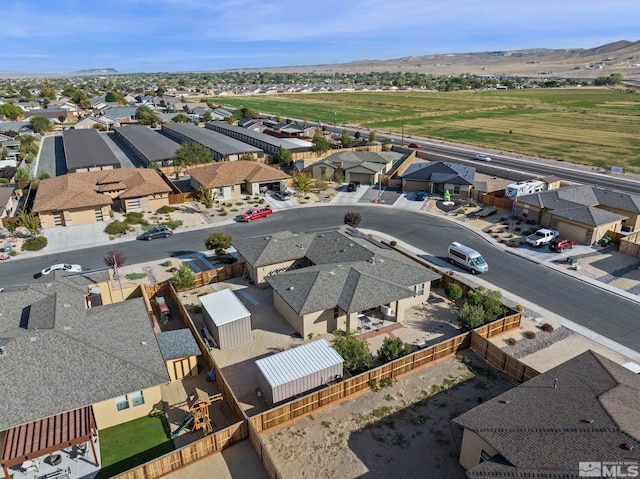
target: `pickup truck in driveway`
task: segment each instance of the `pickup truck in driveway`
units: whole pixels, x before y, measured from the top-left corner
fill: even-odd
[[[543,228],[530,235],[526,237],[526,243],[534,247],[539,248],[550,243],[554,239],[559,236],[559,232],[555,230]]]

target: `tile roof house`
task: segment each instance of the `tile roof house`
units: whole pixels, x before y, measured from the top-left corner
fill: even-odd
[[[542,225],[556,229],[562,235],[588,245],[596,244],[609,231],[637,231],[640,227],[640,196],[583,185],[578,185],[518,197],[517,207],[519,213],[536,220]]]
[[[410,164],[402,173],[398,178],[402,180],[402,191],[415,191],[424,190],[430,194],[443,195],[446,189],[453,195],[459,195],[465,198],[469,196],[470,190],[473,188],[476,169],[474,167],[446,162],[437,161],[424,163],[420,162]]]
[[[336,172],[340,172],[343,176],[345,182],[359,181],[362,185],[372,184],[376,184],[380,181],[382,176],[390,172],[395,162],[402,158],[402,154],[393,152],[344,151],[334,153],[321,160],[305,167],[302,171],[310,173],[315,178],[333,178]]]
[[[310,333],[323,334],[339,328],[357,329],[359,323],[358,316],[364,312],[378,312],[389,319],[402,322],[405,310],[426,300],[430,294],[430,282],[441,276],[384,245],[365,236],[357,230],[342,227],[337,229],[295,235],[289,232],[257,237],[234,239],[233,244],[239,255],[246,263],[247,273],[258,286],[269,285],[273,290],[274,306],[301,335],[306,336]]]
[[[7,478],[7,468],[26,460],[25,454],[30,454],[29,459],[85,441],[95,433],[85,431],[81,437],[73,436],[80,428],[69,416],[85,415],[96,429],[105,428],[147,415],[161,399],[160,386],[170,381],[144,298],[140,297],[110,304],[109,271],[61,275],[56,272],[47,280],[23,286],[5,287],[0,294],[2,313],[0,317],[0,435],[4,444],[1,461]],[[38,424],[46,424],[51,417],[68,418],[57,424],[64,442],[59,437],[51,438]],[[97,296],[101,298],[102,304],[88,299]],[[37,453],[48,448],[47,452]]]
[[[605,468],[606,461],[639,465],[640,459],[640,376],[596,353],[588,351],[455,418],[453,422],[464,429],[460,457],[460,462],[470,478],[559,478],[578,477],[580,463],[592,463],[597,460]],[[603,473],[592,477],[633,477],[607,475]]]
[[[275,185],[280,189],[285,189],[287,180],[291,177],[282,171],[259,162],[242,160],[230,162],[220,162],[190,169],[186,172],[191,176],[191,187],[197,191],[202,186],[216,189],[217,199],[228,199],[240,197],[242,193],[250,195],[258,195],[263,187],[270,189]]]
[[[39,184],[32,211],[38,213],[43,228],[50,228],[56,226],[68,226],[103,221],[107,218],[112,207],[124,211],[154,211],[163,206],[168,205],[168,196],[172,190],[158,174],[155,170],[128,168],[114,170],[73,173],[43,180]]]

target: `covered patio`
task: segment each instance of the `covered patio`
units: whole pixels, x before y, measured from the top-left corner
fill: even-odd
[[[100,469],[99,462],[98,435],[92,406],[87,406],[8,429],[0,434],[2,445],[2,458],[1,463],[5,478],[10,478],[10,468],[14,479],[23,478],[69,479],[90,478],[94,477]]]

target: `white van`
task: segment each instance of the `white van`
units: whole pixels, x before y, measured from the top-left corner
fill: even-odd
[[[488,270],[488,265],[481,255],[477,251],[472,249],[457,242],[452,242],[448,249],[448,258],[452,264],[457,264],[465,268],[470,270],[472,274],[487,272]]]

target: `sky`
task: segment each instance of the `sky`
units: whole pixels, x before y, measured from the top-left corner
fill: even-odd
[[[114,0],[108,2],[85,0],[2,0],[3,25],[0,29],[0,72],[59,73],[98,68],[114,68],[121,73],[198,71],[339,63],[368,59],[386,59],[442,53],[457,53],[538,48],[591,48],[619,40],[640,41],[640,0],[455,0],[329,0],[308,2],[277,0]]]

